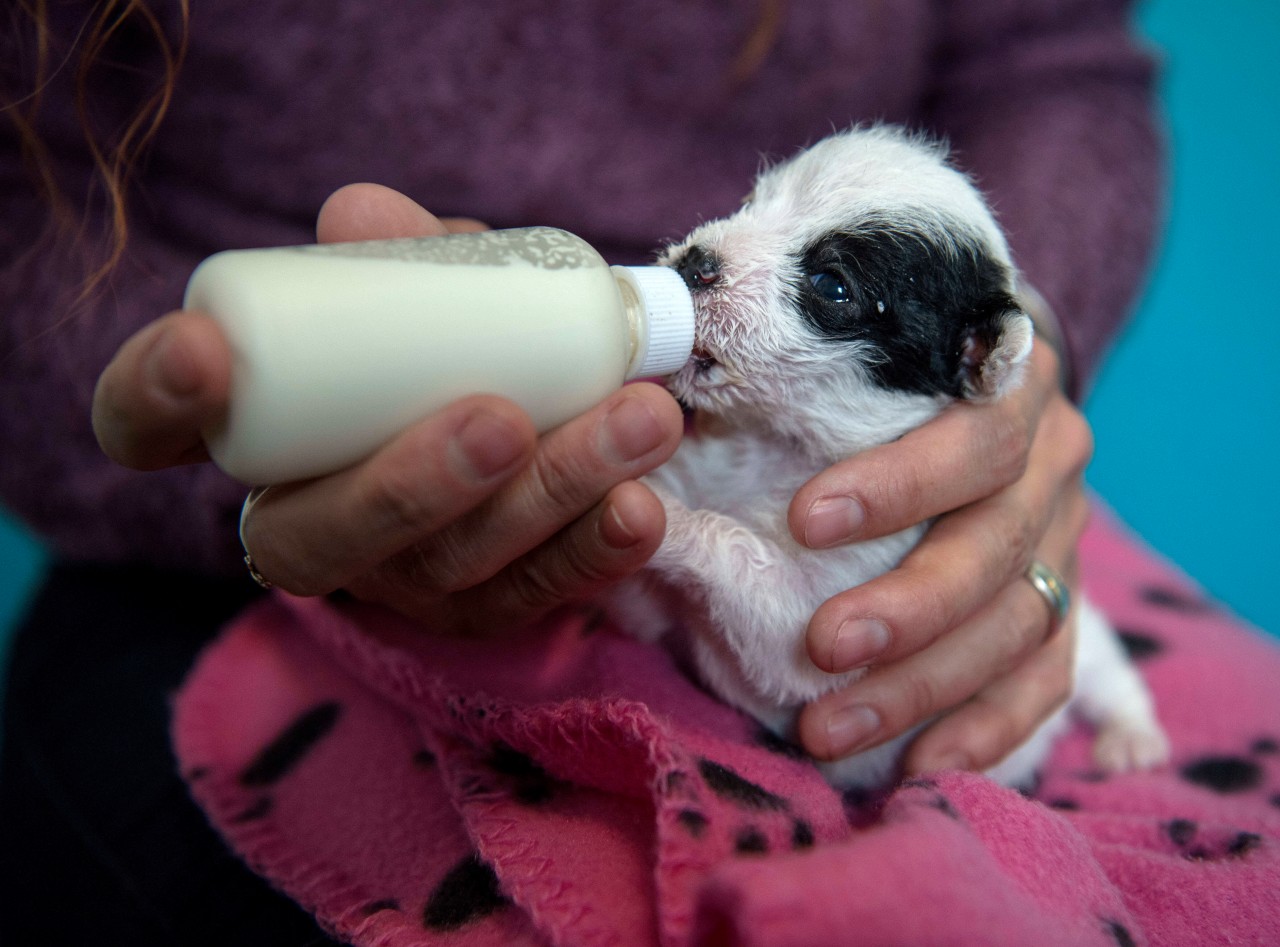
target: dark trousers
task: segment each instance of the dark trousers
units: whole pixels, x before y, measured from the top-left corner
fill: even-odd
[[[18,630],[11,653],[0,748],[0,945],[51,947],[66,944],[270,947],[332,944],[312,918],[245,868],[210,828],[179,779],[169,743],[169,701],[204,644],[257,593],[251,582],[217,580],[131,568],[75,565],[55,567]]]

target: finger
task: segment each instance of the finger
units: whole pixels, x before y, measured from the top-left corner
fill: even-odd
[[[244,540],[260,573],[280,587],[300,595],[325,594],[375,567],[428,534],[443,529],[497,491],[533,454],[537,435],[527,415],[511,402],[491,396],[477,396],[457,401],[409,429],[368,460],[348,470],[305,483],[272,487],[259,501],[243,525]]]
[[[654,469],[673,454],[683,434],[683,417],[677,403],[661,387],[641,382],[627,386],[591,410],[544,436],[527,467],[490,500],[438,533],[426,537],[413,548],[387,565],[401,571],[404,582],[417,588],[438,593],[457,592],[482,583],[592,509],[616,485]]]
[[[904,761],[904,768],[912,773],[943,769],[989,769],[1030,738],[1031,734],[1068,700],[1073,685],[1076,653],[1076,614],[1074,610],[1061,625],[1024,663],[978,692],[973,699],[933,722],[912,742]],[[1076,546],[1091,511],[1082,490],[1061,507],[1036,555],[1061,573],[1069,588],[1076,589],[1078,580]],[[1025,578],[1012,587],[1026,597],[1033,595],[1040,600],[1040,620],[1055,626],[1057,615]]]
[[[799,735],[806,749],[820,759],[837,759],[883,742],[962,703],[1021,664],[1043,641],[1047,628],[1044,603],[1026,582],[1007,585],[985,609],[925,650],[899,662],[872,669],[866,677],[805,706],[799,721]]]
[[[1008,396],[988,404],[960,403],[896,441],[862,452],[814,477],[797,491],[788,511],[789,526],[796,540],[812,548],[826,548],[854,540],[885,536],[989,495],[1022,476],[1039,419],[1049,398],[1056,392],[1056,357],[1044,344],[1036,344],[1025,384]]]
[[[149,471],[208,459],[200,432],[224,416],[229,396],[231,353],[222,332],[211,318],[194,312],[175,312],[156,321],[126,341],[99,378],[93,399],[92,425],[99,444],[108,456],[127,467]]]
[[[488,225],[481,221],[472,218],[460,217],[441,218],[441,222],[450,234],[473,233],[485,232],[491,229]]]
[[[449,232],[447,225],[405,195],[381,185],[366,183],[357,183],[340,188],[325,201],[318,215],[316,230],[318,242],[323,243],[444,235]]]
[[[904,758],[903,769],[909,775],[944,769],[985,770],[996,765],[1029,739],[1038,728],[1069,699],[1072,689],[1076,651],[1074,625],[1069,618],[1068,623],[1020,666],[980,691],[971,699],[926,728],[911,744]]]
[[[1051,522],[1061,497],[1081,497],[1077,481],[1093,449],[1088,423],[1061,398],[1049,408],[1030,455],[1025,477],[991,497],[941,517],[897,568],[862,585],[832,597],[818,608],[808,626],[806,642],[812,661],[822,669],[839,673],[875,663],[887,663],[920,651],[992,599],[1001,588],[1023,575]]]
[[[1024,664],[1031,655],[1042,649],[1056,619],[1039,593],[1021,576],[1003,588],[990,604],[929,648],[899,662],[874,669],[867,676],[810,704],[801,714],[799,728],[802,741],[811,754],[834,759],[876,745],[961,704]],[[1066,576],[1070,584],[1075,582],[1075,547],[1088,515],[1088,502],[1081,490],[1063,502],[1036,555]],[[970,750],[957,743],[946,748],[967,750],[975,760],[1000,757],[999,744],[1029,725],[1015,718],[1000,734],[986,736],[986,743]],[[1025,709],[1026,719],[1043,719],[1053,708],[1053,698]],[[1009,742],[1003,749],[1007,753],[1016,744]],[[958,727],[967,730],[964,717]]]
[[[646,486],[630,480],[613,488],[602,502],[546,542],[484,582],[441,601],[440,597],[416,595],[404,585],[391,593],[390,603],[406,614],[437,626],[444,617],[452,630],[469,634],[484,634],[513,627],[529,621],[566,602],[586,600],[606,586],[638,570],[661,544],[665,525],[665,513],[660,501]]]

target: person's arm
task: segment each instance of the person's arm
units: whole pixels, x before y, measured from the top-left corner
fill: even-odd
[[[1071,689],[1074,644],[1070,626],[1056,634],[1050,610],[1023,574],[1037,558],[1076,583],[1075,548],[1089,513],[1081,476],[1093,450],[1088,424],[1060,387],[1061,377],[1078,394],[1132,302],[1153,244],[1163,159],[1156,127],[1151,63],[1129,33],[1126,4],[1097,0],[1074,3],[955,0],[943,5],[935,89],[927,109],[928,124],[951,141],[957,163],[974,174],[1006,227],[1022,274],[1055,311],[1067,343],[1061,357],[1040,337],[1023,387],[995,405],[958,405],[901,440],[837,464],[802,487],[791,505],[790,525],[797,540],[818,547],[880,536],[937,516],[925,538],[895,571],[824,602],[809,625],[807,643],[815,664],[833,672],[869,667],[866,677],[807,706],[799,722],[801,741],[814,755],[834,759],[873,745],[938,716],[907,752],[908,772],[947,767],[985,769],[1001,759],[1064,702]]]
[[[345,189],[325,205],[316,226],[262,202],[231,201],[166,158],[165,121],[153,152],[127,167],[136,172],[126,255],[85,305],[75,305],[89,271],[66,247],[78,230],[92,249],[111,223],[111,203],[84,198],[95,176],[84,116],[107,143],[129,127],[138,105],[164,84],[184,24],[153,21],[148,4],[131,7],[123,24],[101,19],[103,6],[87,1],[25,11],[46,16],[47,33],[29,29],[15,55],[0,58],[0,97],[16,107],[0,118],[0,198],[6,208],[0,238],[0,495],[63,556],[245,575],[236,527],[246,489],[209,464],[198,432],[225,411],[231,354],[215,323],[197,312],[172,312],[197,261],[226,245],[285,244],[441,233],[442,223],[401,195],[376,187]],[[256,505],[245,530],[260,572],[286,590],[313,594],[343,587],[444,627],[500,628],[637,568],[662,538],[662,506],[633,480],[673,452],[682,432],[681,413],[671,397],[653,385],[636,385],[616,394],[551,434],[537,439],[524,412],[497,398],[467,398],[418,423],[365,462],[331,477],[274,489]],[[38,241],[52,208],[37,193],[23,151],[60,187],[70,231],[59,241]],[[97,68],[81,109],[76,90],[79,50],[97,51],[95,23],[115,39],[96,53]],[[175,102],[186,101],[178,72]]]
[[[1165,193],[1165,147],[1155,99],[1155,68],[1151,52],[1142,46],[1129,25],[1133,4],[1124,0],[956,2],[940,4],[946,17],[937,55],[937,81],[925,121],[950,141],[956,163],[974,175],[1008,234],[1019,270],[1057,318],[1065,341],[1069,394],[1079,400],[1140,291],[1152,257]]]

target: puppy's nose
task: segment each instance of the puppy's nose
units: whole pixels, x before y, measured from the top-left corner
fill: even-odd
[[[703,248],[695,245],[687,251],[675,266],[689,288],[696,289],[707,287],[718,281],[721,276],[720,263],[715,256]]]

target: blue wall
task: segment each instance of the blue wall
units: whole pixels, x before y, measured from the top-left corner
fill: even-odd
[[[1247,619],[1280,634],[1280,556],[1273,550],[1280,533],[1280,448],[1280,306],[1277,302],[1280,141],[1280,8],[1274,0],[1238,0],[1209,5],[1191,0],[1152,0],[1141,9],[1142,28],[1164,52],[1164,87],[1175,154],[1171,217],[1159,265],[1139,313],[1108,362],[1086,407],[1096,432],[1097,451],[1089,482],[1147,540]],[[0,632],[11,621],[43,564],[38,546],[0,515]]]
[[[1171,214],[1158,267],[1141,309],[1108,361],[1086,408],[1095,429],[1097,449],[1088,480],[1144,538],[1237,612],[1273,633],[1280,633],[1280,558],[1275,544],[1280,532],[1280,447],[1280,302],[1276,291],[1280,246],[1275,230],[1280,219],[1280,75],[1280,6],[1273,0],[1237,0],[1208,5],[1190,0],[1153,0],[1142,8],[1142,27],[1164,54],[1164,88],[1174,155]]]

